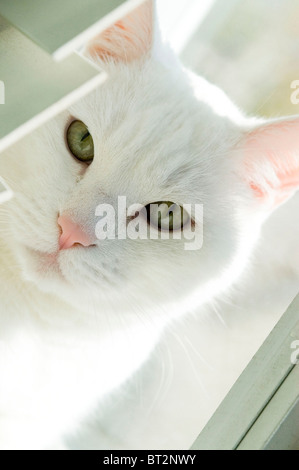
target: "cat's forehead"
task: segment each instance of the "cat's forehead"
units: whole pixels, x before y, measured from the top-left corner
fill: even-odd
[[[138,125],[146,124],[149,130],[155,130],[155,124],[159,123],[161,130],[166,128],[170,124],[174,124],[181,114],[192,111],[195,102],[192,98],[190,90],[182,81],[177,80],[174,75],[157,66],[132,67],[119,67],[111,72],[104,84],[72,107],[69,112],[83,116],[85,120],[90,120],[97,132],[104,132],[107,138],[110,132],[125,124],[129,130],[132,124],[137,131]]]
[[[88,127],[95,143],[94,178],[105,179],[105,185],[118,187],[120,192],[134,191],[139,198],[165,197],[195,192],[195,186],[200,184],[201,175],[204,176],[213,162],[213,154],[223,150],[226,130],[224,119],[214,115],[206,103],[200,103],[195,97],[192,89],[185,80],[179,80],[177,76],[156,66],[132,69],[125,67],[114,70],[104,85],[79,102],[69,110],[69,118],[83,120]]]
[[[197,83],[184,72],[180,70],[171,71],[152,61],[143,65],[112,67],[105,83],[70,109],[70,114],[84,121],[92,133],[95,140],[116,145],[117,141],[123,146],[131,144],[136,146],[157,146],[162,142],[169,147],[170,151],[189,140],[193,132],[197,131],[197,145],[206,146],[209,141],[213,146],[224,139],[226,130],[230,133],[232,122],[224,117],[220,98],[215,91],[216,87],[208,87],[203,79]],[[215,101],[219,103],[218,110],[215,105]]]

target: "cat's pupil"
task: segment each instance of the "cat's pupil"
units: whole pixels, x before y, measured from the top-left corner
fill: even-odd
[[[82,138],[81,141],[85,141],[83,140],[87,139],[88,136],[89,138],[90,134],[88,131]]]

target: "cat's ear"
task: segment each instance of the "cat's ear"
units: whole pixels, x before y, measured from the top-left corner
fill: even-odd
[[[128,63],[140,59],[148,54],[152,48],[154,36],[155,0],[145,0],[142,4],[129,14],[92,40],[87,46],[85,52],[88,56],[95,60],[100,60],[104,61],[111,60],[115,62],[121,62]]]
[[[272,210],[288,200],[299,188],[299,118],[288,118],[290,119],[276,121],[261,125],[248,133],[242,144],[243,149],[245,152],[243,162],[243,175],[254,196],[266,210]]]

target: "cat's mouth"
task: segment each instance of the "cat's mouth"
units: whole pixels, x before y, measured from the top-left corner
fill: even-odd
[[[74,259],[66,257],[67,253],[63,254],[58,250],[52,253],[46,253],[30,247],[25,246],[26,253],[25,262],[26,278],[37,285],[42,290],[46,292],[60,292],[60,293],[73,291],[74,287],[82,292],[87,288],[89,296],[93,285],[96,287],[98,294],[99,283],[111,286],[113,279],[101,271],[92,268],[93,277],[89,276],[87,281],[87,275],[84,284],[82,281],[82,277],[80,273],[80,267],[85,274],[89,265],[81,259],[77,260],[75,255]],[[73,247],[73,253],[80,250],[80,248]]]
[[[64,277],[59,265],[59,253],[58,251],[50,254],[49,253],[45,253],[35,249],[30,248],[26,247],[37,264],[37,271],[41,274],[45,274],[50,272],[48,271],[54,272],[58,274],[63,277]]]

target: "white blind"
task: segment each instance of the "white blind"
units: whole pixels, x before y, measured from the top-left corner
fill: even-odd
[[[0,17],[0,78],[2,85],[2,100],[5,104],[0,104],[0,152],[5,148],[66,107],[81,96],[88,92],[102,81],[104,77],[97,68],[76,54],[69,56],[65,61],[57,63],[46,53],[17,30],[10,26],[5,20]]]

